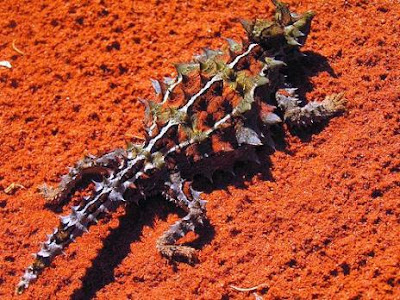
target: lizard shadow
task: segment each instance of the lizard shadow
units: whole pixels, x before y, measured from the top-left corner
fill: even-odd
[[[74,291],[70,299],[92,299],[100,289],[115,280],[114,275],[114,270],[130,252],[130,244],[131,242],[140,240],[141,233],[144,226],[148,225],[152,226],[153,221],[155,214],[153,210],[149,210],[147,207],[143,207],[143,211],[150,215],[150,217],[146,218],[141,217],[138,209],[134,209],[133,205],[131,205],[126,208],[126,214],[119,218],[119,226],[111,231],[107,237],[103,242],[103,246],[94,260],[91,267],[86,272],[82,280],[82,287]]]
[[[306,56],[296,60],[291,61],[286,68],[286,72],[288,77],[288,82],[298,89],[296,92],[299,96],[300,100],[302,100],[305,105],[306,93],[307,93],[313,90],[314,86],[311,81],[311,78],[323,72],[327,72],[331,77],[336,78],[338,77],[334,70],[330,65],[328,59],[322,55],[313,51],[305,51],[303,52]]]
[[[156,196],[147,199],[144,203],[141,203],[139,208],[134,204],[127,205],[125,214],[119,218],[119,226],[113,229],[103,242],[103,246],[82,279],[82,286],[74,291],[70,298],[76,300],[93,298],[97,292],[107,285],[115,281],[114,270],[126,257],[131,252],[130,243],[139,241],[141,237],[142,231],[145,226],[153,227],[155,216],[165,221],[170,213],[177,212],[177,210],[174,204],[162,200]],[[215,234],[214,229],[210,226],[209,222],[205,222],[204,227],[198,230],[199,237],[188,243],[183,243],[183,245],[188,245],[200,249],[211,241]],[[182,210],[178,210],[179,217],[182,218],[185,214]],[[175,263],[171,263],[172,269],[176,269]]]

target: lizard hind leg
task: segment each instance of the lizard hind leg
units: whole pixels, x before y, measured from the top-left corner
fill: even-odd
[[[343,112],[345,109],[346,100],[343,93],[329,95],[322,102],[312,101],[303,106],[299,106],[301,102],[295,92],[296,88],[287,88],[283,90],[279,90],[276,94],[276,100],[278,105],[284,112],[284,121],[291,127],[298,128],[305,127],[327,120],[338,114]]]
[[[169,228],[157,241],[157,249],[163,257],[173,261],[180,261],[192,264],[197,263],[197,250],[189,246],[181,245],[177,244],[178,240],[186,235],[189,231],[195,231],[203,225],[206,218],[205,201],[200,199],[199,195],[200,193],[189,187],[189,192],[184,191],[184,181],[180,178],[179,173],[171,174],[171,181],[166,183],[167,190],[164,194],[166,198],[186,211],[187,215]]]

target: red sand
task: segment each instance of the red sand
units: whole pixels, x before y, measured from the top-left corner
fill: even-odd
[[[289,136],[286,149],[271,154],[271,164],[264,158],[262,167],[251,166],[240,169],[237,178],[219,179],[213,192],[205,195],[211,225],[194,244],[200,248],[200,263],[193,267],[182,263],[173,268],[155,250],[155,241],[181,214],[172,206],[156,198],[138,209],[134,207],[114,213],[109,223],[103,221],[74,243],[19,299],[83,299],[91,297],[104,299],[254,299],[253,292],[236,291],[229,286],[251,287],[263,284],[255,291],[266,299],[400,299],[400,196],[399,179],[400,17],[400,2],[395,0],[375,1],[304,0],[288,1],[296,11],[315,10],[318,14],[306,50],[313,51],[304,71],[312,77],[308,83],[296,79],[309,98],[322,99],[326,94],[344,91],[349,102],[347,113],[307,139]],[[0,60],[11,60],[13,69],[0,68],[0,299],[12,298],[15,286],[39,244],[58,222],[56,214],[46,208],[37,188],[44,182],[56,184],[67,168],[86,153],[100,153],[123,145],[134,135],[141,135],[143,108],[136,99],[151,97],[150,77],[156,78],[173,73],[172,63],[188,60],[203,47],[220,47],[224,42],[223,37],[239,38],[245,34],[236,20],[271,15],[270,1],[168,1],[74,1],[5,1],[0,4]],[[9,196],[4,190],[13,182],[26,186]],[[338,78],[321,61],[325,56]],[[12,40],[25,55],[20,55],[12,49]]]

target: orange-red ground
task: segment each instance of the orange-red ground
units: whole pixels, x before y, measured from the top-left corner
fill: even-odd
[[[19,299],[215,299],[255,299],[254,292],[266,299],[400,299],[400,190],[399,186],[400,34],[400,2],[393,0],[312,0],[291,1],[291,7],[300,12],[310,9],[317,11],[312,33],[305,50],[310,53],[303,72],[311,78],[307,83],[300,78],[295,79],[309,99],[322,99],[326,94],[344,91],[349,102],[346,115],[333,119],[325,129],[303,137],[287,136],[287,146],[269,156],[263,155],[261,166],[243,166],[236,177],[221,177],[204,197],[208,202],[210,225],[194,243],[200,250],[200,263],[194,266],[183,264],[171,266],[156,252],[155,241],[182,213],[157,197],[138,208],[132,207],[119,211],[71,245]],[[43,183],[56,184],[65,170],[86,153],[96,154],[122,146],[134,136],[141,135],[143,108],[137,99],[152,97],[150,79],[173,74],[173,63],[188,60],[203,47],[220,47],[224,42],[223,37],[239,38],[244,35],[237,19],[270,16],[273,6],[267,1],[152,1],[18,1],[2,0],[0,4],[0,60],[10,60],[13,69],[0,68],[0,299],[12,299],[15,286],[39,245],[58,223],[57,215],[44,207],[45,202],[36,189]],[[7,195],[6,188],[14,182],[26,187]],[[247,288],[262,285],[252,292],[236,291],[231,285]],[[21,56],[12,46],[14,40],[17,48],[25,53]]]

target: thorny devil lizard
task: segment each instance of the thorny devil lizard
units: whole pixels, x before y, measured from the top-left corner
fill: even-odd
[[[178,240],[191,231],[195,231],[202,226],[206,218],[205,201],[200,198],[200,194],[190,186],[196,174],[212,176],[215,170],[230,170],[236,161],[256,159],[255,147],[265,144],[273,146],[272,131],[283,123],[292,128],[305,127],[329,118],[344,110],[345,100],[341,94],[330,95],[321,102],[314,101],[302,106],[295,89],[285,82],[285,66],[301,56],[300,48],[304,45],[314,14],[310,11],[300,15],[290,12],[287,5],[276,0],[271,0],[277,9],[273,20],[259,19],[241,22],[247,34],[247,39],[241,43],[228,39],[227,51],[215,51],[206,49],[204,54],[196,56],[192,62],[176,65],[177,74],[176,78],[164,78],[163,82],[152,80],[158,101],[142,101],[146,107],[145,129],[146,137],[144,144],[136,144],[124,149],[118,149],[99,157],[89,156],[80,161],[65,175],[57,189],[46,188],[45,197],[60,204],[68,200],[82,182],[93,181],[94,187],[91,196],[83,198],[80,204],[73,206],[70,214],[61,218],[59,225],[43,244],[32,265],[27,268],[16,289],[17,294],[22,293],[54,259],[66,247],[84,232],[102,216],[126,202],[137,202],[159,193],[185,211],[187,215],[173,225],[159,238],[156,246],[161,255],[171,260],[181,260],[191,263],[196,262],[196,249],[178,244]]]

